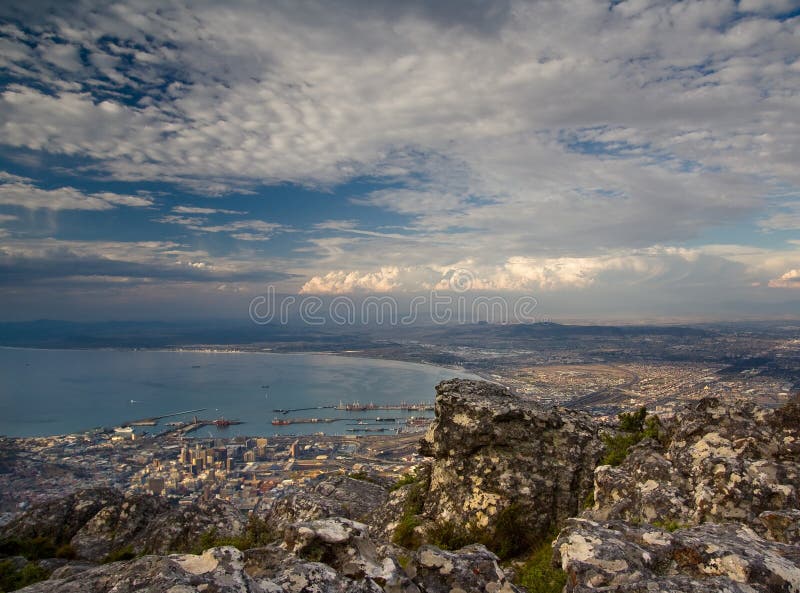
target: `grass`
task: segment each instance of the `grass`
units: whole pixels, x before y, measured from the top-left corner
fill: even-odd
[[[13,560],[0,560],[0,593],[2,593],[16,590],[46,579],[49,577],[49,572],[34,562],[29,562],[19,569]]]
[[[671,520],[661,520],[653,521],[652,524],[653,526],[668,532],[673,532],[679,529],[682,529],[688,526],[675,520],[669,519]]]
[[[518,583],[527,589],[529,593],[561,593],[566,583],[567,577],[565,572],[552,564],[553,553],[550,539],[548,538],[537,546],[518,573]]]
[[[240,550],[245,550],[258,547],[263,546],[278,539],[278,536],[265,520],[253,515],[251,515],[243,533],[237,536],[219,536],[215,528],[209,530],[202,534],[197,544],[191,551],[196,554],[200,554],[207,549],[222,546],[233,546]]]
[[[137,554],[130,545],[125,547],[113,550],[103,558],[102,563],[105,564],[121,561],[127,561],[136,558]]]
[[[0,541],[0,556],[24,556],[26,559],[35,561],[44,558],[50,558],[55,557],[57,548],[55,543],[51,538],[41,536],[37,537],[29,538],[12,537]]]
[[[629,454],[630,448],[646,438],[653,438],[662,442],[663,436],[660,432],[660,423],[656,417],[647,417],[646,407],[642,406],[634,412],[619,414],[619,433],[611,435],[607,434],[602,436],[606,449],[602,463],[606,465],[619,466]]]
[[[420,481],[420,477],[415,473],[407,473],[402,476],[390,489],[392,491],[396,490],[404,486],[415,483]]]
[[[409,549],[414,549],[422,543],[415,529],[421,524],[418,515],[422,512],[425,500],[425,496],[429,485],[427,481],[419,480],[412,480],[407,493],[403,509],[403,513],[392,537],[393,543]]]

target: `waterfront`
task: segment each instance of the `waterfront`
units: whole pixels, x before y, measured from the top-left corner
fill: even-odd
[[[49,350],[1,348],[0,353],[0,434],[15,436],[39,436],[77,432],[97,427],[109,427],[186,410],[205,409],[201,415],[208,419],[225,418],[244,422],[236,426],[205,426],[197,436],[274,435],[325,433],[346,434],[349,422],[374,420],[377,412],[368,409],[357,412],[338,409],[340,402],[384,406],[433,401],[435,384],[443,379],[470,374],[428,365],[320,354],[290,354],[190,351],[96,350]],[[328,423],[301,423],[273,426],[275,416],[286,417],[274,410],[310,408],[332,406],[318,411],[320,418],[349,419]],[[384,415],[399,419],[431,413],[406,410]],[[159,431],[169,428],[165,419],[156,426],[147,426],[137,430]],[[168,419],[172,421],[191,420],[191,416]]]

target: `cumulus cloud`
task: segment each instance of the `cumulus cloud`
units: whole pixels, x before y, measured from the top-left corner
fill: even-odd
[[[793,269],[786,272],[779,277],[769,281],[769,287],[784,288],[793,288],[797,289],[800,288],[800,269]]]

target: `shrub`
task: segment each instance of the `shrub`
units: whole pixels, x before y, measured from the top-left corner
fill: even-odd
[[[566,583],[567,576],[565,572],[559,568],[553,566],[552,561],[553,554],[550,540],[548,538],[536,548],[520,570],[518,574],[518,583],[527,589],[529,593],[561,593]]]
[[[78,556],[75,550],[70,544],[64,544],[58,548],[55,552],[55,557],[62,559],[74,559]]]
[[[0,593],[7,591],[13,591],[46,579],[49,577],[49,572],[34,562],[29,562],[19,569],[13,560],[2,560],[0,563]]]
[[[400,546],[407,548],[413,548],[418,547],[420,543],[414,529],[420,525],[419,518],[413,514],[404,514],[397,526],[392,537],[392,542]]]
[[[402,476],[390,489],[392,491],[396,490],[404,486],[415,483],[420,479],[416,473],[407,473]]]
[[[109,553],[101,562],[105,564],[119,561],[123,561],[130,560],[136,557],[136,554],[131,546],[125,546],[125,547],[114,550]]]
[[[7,556],[23,556],[29,560],[36,560],[54,557],[56,552],[56,546],[52,539],[42,536],[30,538],[22,538],[14,537],[5,539],[0,542],[0,555]]]
[[[445,550],[457,550],[478,540],[471,531],[451,521],[440,521],[431,526],[426,532],[426,538],[428,542]]]
[[[606,451],[602,463],[608,465],[616,466],[621,464],[628,455],[630,448],[645,438],[652,438],[663,442],[663,436],[660,432],[660,423],[656,417],[647,417],[646,407],[642,406],[634,412],[619,414],[619,432],[613,435],[609,434],[603,435],[602,439],[606,447]]]
[[[652,524],[654,526],[665,531],[672,532],[686,527],[687,526],[673,519],[667,520],[661,520],[653,521]]]

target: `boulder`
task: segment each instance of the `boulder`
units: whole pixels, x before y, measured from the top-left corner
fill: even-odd
[[[597,426],[586,413],[558,408],[547,408],[515,396],[502,387],[488,382],[456,379],[440,383],[436,388],[435,419],[422,443],[421,452],[432,458],[429,490],[424,502],[424,516],[433,521],[464,526],[474,533],[482,533],[482,541],[519,544],[522,549],[543,539],[557,525],[578,513],[583,501],[593,488],[594,471],[603,450]]]
[[[622,593],[659,592],[707,593],[724,591],[729,593],[778,592],[800,591],[800,548],[762,539],[746,526],[735,524],[706,524],[670,532],[647,526],[638,527],[622,521],[603,523],[582,519],[570,519],[554,543],[554,560],[568,575],[565,593],[586,593],[599,590],[611,590]]]

